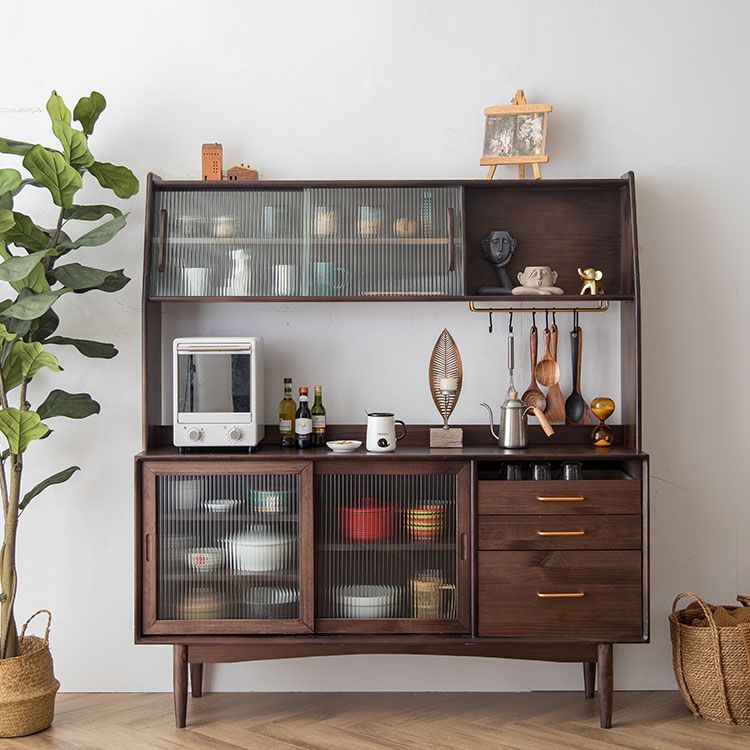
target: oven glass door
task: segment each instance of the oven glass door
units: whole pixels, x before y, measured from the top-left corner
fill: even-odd
[[[192,422],[196,416],[205,422],[219,422],[228,421],[248,423],[252,421],[253,386],[252,377],[252,353],[206,352],[177,352],[177,389],[178,421],[187,420]]]

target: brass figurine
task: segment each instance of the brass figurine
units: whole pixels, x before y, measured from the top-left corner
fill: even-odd
[[[584,295],[588,292],[592,295],[604,295],[604,289],[601,280],[604,277],[602,271],[594,268],[586,268],[584,269],[578,268],[578,273],[583,283],[580,291],[580,295]]]
[[[448,330],[444,329],[438,338],[432,351],[429,367],[429,381],[432,398],[438,411],[443,419],[443,427],[430,429],[430,447],[463,447],[463,434],[461,428],[449,428],[448,421],[456,406],[462,388],[463,371],[460,353],[453,338]]]

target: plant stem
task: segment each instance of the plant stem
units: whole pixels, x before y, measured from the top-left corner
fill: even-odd
[[[18,655],[18,641],[14,615],[14,606],[17,584],[15,557],[18,516],[18,509],[21,484],[22,462],[21,456],[12,454],[11,458],[12,470],[10,481],[9,503],[5,518],[2,563],[2,567],[0,571],[0,587],[4,595],[0,604],[0,659],[10,658]]]

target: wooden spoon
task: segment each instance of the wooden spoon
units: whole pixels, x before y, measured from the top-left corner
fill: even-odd
[[[520,399],[528,406],[536,407],[541,411],[545,410],[546,402],[546,398],[539,388],[535,376],[535,371],[537,362],[538,346],[538,335],[536,326],[532,325],[530,333],[530,348],[531,378],[529,386]]]
[[[559,385],[559,365],[558,367],[558,376],[553,383],[550,384],[546,399],[545,415],[551,424],[565,424],[565,401]],[[554,323],[550,330],[550,352],[552,357],[556,362],[557,354],[558,332],[557,325]]]
[[[537,381],[542,386],[549,387],[558,382],[560,377],[560,369],[551,352],[551,330],[546,328],[544,333],[545,349],[543,357],[536,365],[534,369],[534,373]]]

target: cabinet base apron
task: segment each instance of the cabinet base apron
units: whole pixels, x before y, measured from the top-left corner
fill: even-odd
[[[385,638],[369,638],[365,641],[354,638],[329,637],[299,638],[266,638],[215,640],[173,644],[173,680],[175,723],[178,728],[185,728],[187,719],[188,673],[192,698],[200,698],[203,694],[203,666],[207,663],[226,663],[317,656],[368,654],[405,654],[471,656],[491,658],[505,658],[560,662],[580,662],[583,666],[585,699],[594,698],[596,678],[598,672],[598,699],[601,728],[612,727],[613,672],[612,643],[487,643],[474,639],[467,640],[417,637],[413,639]]]

